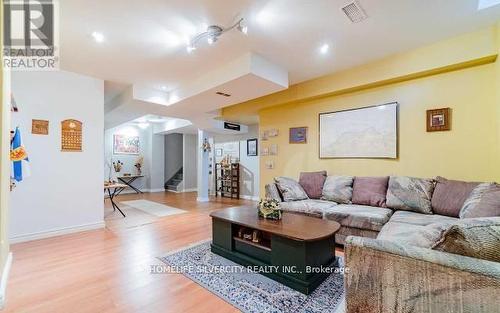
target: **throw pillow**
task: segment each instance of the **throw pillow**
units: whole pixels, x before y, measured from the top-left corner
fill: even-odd
[[[284,201],[294,201],[308,199],[307,194],[298,182],[291,178],[283,177],[276,177],[275,182],[278,188],[282,195]]]
[[[482,183],[477,186],[470,194],[468,198],[465,201],[463,206],[460,211],[460,218],[490,217],[496,216],[500,216],[500,185],[492,183]]]
[[[387,207],[398,210],[411,211],[426,214],[433,214],[431,204],[431,199],[434,188],[434,181],[431,179],[426,179],[402,176],[391,176],[389,182],[387,193]]]
[[[465,201],[473,190],[479,183],[475,183],[452,180],[448,180],[442,177],[436,177],[436,186],[431,201],[433,212],[436,214],[454,217],[458,218],[461,209]]]
[[[307,194],[309,198],[315,199],[319,199],[321,197],[324,183],[327,175],[327,171],[322,171],[318,172],[304,172],[300,174],[299,183]]]
[[[485,218],[481,219],[470,219],[464,220],[456,224],[452,225],[445,231],[440,239],[432,248],[432,249],[466,256],[488,260],[496,262],[500,262],[500,218]]]
[[[352,203],[355,204],[380,207],[386,207],[386,198],[387,186],[389,177],[355,177],[353,184],[353,190]]]
[[[342,204],[351,204],[352,194],[353,196],[353,183],[354,177],[350,176],[328,176],[324,184],[322,192],[322,198],[320,198],[324,200],[333,201]]]

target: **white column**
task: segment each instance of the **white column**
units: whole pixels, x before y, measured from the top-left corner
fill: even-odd
[[[208,190],[209,188],[209,153],[202,150],[202,146],[205,139],[209,139],[208,133],[206,131],[199,129],[198,132],[198,158],[197,163],[198,161],[197,172],[198,172],[197,179],[197,185],[198,191],[197,202],[208,202],[209,200]]]

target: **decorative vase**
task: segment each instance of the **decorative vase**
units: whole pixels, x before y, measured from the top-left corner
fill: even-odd
[[[274,199],[264,199],[259,202],[258,209],[258,213],[259,217],[261,217],[265,219],[280,220],[282,219],[282,211],[280,207],[280,205],[278,201]]]

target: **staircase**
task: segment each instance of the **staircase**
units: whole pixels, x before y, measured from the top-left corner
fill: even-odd
[[[167,191],[179,192],[180,191],[181,184],[183,180],[183,168],[181,167],[174,176],[167,181],[164,186]]]

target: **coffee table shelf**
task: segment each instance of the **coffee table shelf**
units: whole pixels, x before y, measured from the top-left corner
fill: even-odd
[[[253,207],[235,207],[211,213],[213,229],[213,238],[211,246],[212,252],[245,266],[271,266],[277,270],[270,272],[261,273],[271,278],[305,294],[311,293],[329,274],[323,270],[319,272],[308,270],[323,267],[332,267],[336,266],[334,236],[340,227],[338,223],[306,216],[283,212],[283,219],[279,221],[267,220],[258,217],[257,209]],[[238,232],[243,227],[248,231],[258,230],[262,236],[261,242],[256,243],[238,236]]]
[[[270,241],[268,245],[263,244],[259,243],[255,243],[251,241],[234,236],[233,239],[235,240],[255,247],[261,249],[268,251],[271,251],[270,243]]]

